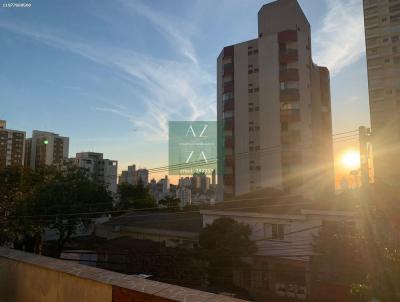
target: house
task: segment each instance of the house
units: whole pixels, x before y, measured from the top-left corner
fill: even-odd
[[[255,241],[258,249],[256,255],[243,260],[250,264],[250,269],[236,269],[234,276],[234,284],[248,290],[259,301],[264,301],[272,296],[279,296],[303,300],[307,298],[311,291],[311,283],[310,264],[312,257],[316,255],[313,245],[316,237],[323,226],[329,224],[345,224],[362,231],[363,225],[360,214],[354,202],[333,197],[320,201],[309,200],[299,196],[284,195],[276,191],[265,189],[244,195],[202,210],[203,220],[203,227],[221,217],[230,217],[238,222],[251,226],[251,239]]]
[[[192,248],[198,244],[198,235],[202,228],[202,215],[197,212],[192,212],[140,211],[136,211],[117,217],[113,218],[106,222],[95,226],[95,236],[105,238],[109,240],[121,237],[129,237],[133,239],[151,240],[157,242],[163,242],[166,247],[175,247]]]

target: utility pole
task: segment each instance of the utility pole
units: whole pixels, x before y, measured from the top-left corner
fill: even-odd
[[[360,160],[361,183],[363,187],[367,186],[369,183],[369,150],[368,146],[370,142],[371,133],[371,129],[364,127],[366,126],[360,126],[359,129],[359,138]]]

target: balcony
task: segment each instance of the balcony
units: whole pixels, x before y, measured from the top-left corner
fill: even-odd
[[[229,64],[224,64],[223,67],[223,74],[224,78],[226,76],[232,76],[234,71],[234,68],[232,63],[227,63]]]
[[[300,110],[298,109],[291,109],[287,110],[281,110],[280,114],[281,122],[296,122],[300,121]]]
[[[298,38],[297,31],[295,30],[287,30],[278,33],[278,42],[280,43],[284,43],[284,44],[293,42],[297,42]]]
[[[301,164],[302,162],[302,155],[300,151],[290,151],[292,152],[284,151],[286,152],[282,152],[282,165],[286,166],[287,165],[294,165]]]
[[[233,138],[231,137],[226,137],[225,140],[225,148],[231,148],[231,150],[234,146]]]
[[[229,112],[234,110],[234,104],[233,100],[229,100],[228,102],[228,100],[224,102],[223,111],[224,112]]]
[[[234,46],[226,46],[228,47],[224,47],[223,52],[223,58],[232,57],[234,56]]]
[[[297,88],[287,88],[280,91],[280,101],[283,102],[293,102],[298,101],[300,100],[300,96],[299,91]]]
[[[229,83],[225,83],[223,89],[223,93],[226,93],[233,92],[234,89],[233,82],[227,82]]]
[[[231,175],[224,175],[223,180],[225,186],[233,186],[234,184],[234,179],[233,175],[229,174]]]
[[[233,130],[234,128],[234,122],[233,118],[228,118],[230,119],[225,119],[224,126],[224,130]]]
[[[284,64],[295,62],[299,61],[298,60],[298,50],[296,49],[286,49],[288,50],[283,50],[279,52],[279,59],[280,63],[286,63]]]
[[[230,157],[226,157],[225,160],[225,167],[233,167],[235,163],[234,159],[231,155]]]
[[[300,131],[296,130],[297,131],[292,131],[286,132],[281,135],[281,141],[282,145],[295,145],[301,142],[301,136]]]
[[[299,81],[299,74],[298,69],[296,69],[292,68],[294,69],[290,69],[282,70],[280,72],[280,82],[286,82],[295,81]]]

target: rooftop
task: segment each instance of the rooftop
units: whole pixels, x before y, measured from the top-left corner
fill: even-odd
[[[118,217],[112,218],[103,225],[118,225],[150,229],[161,229],[171,231],[198,233],[202,230],[202,215],[197,212],[162,212],[140,211],[136,211]]]

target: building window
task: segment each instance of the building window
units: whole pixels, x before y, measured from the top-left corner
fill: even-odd
[[[284,225],[282,224],[272,224],[272,239],[281,240],[285,239],[284,238]]]

